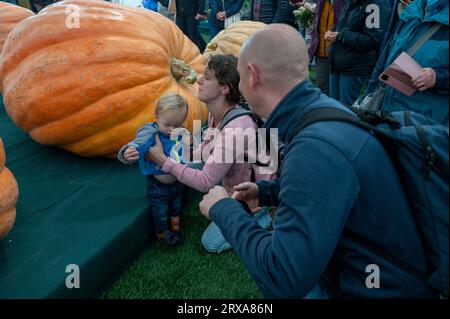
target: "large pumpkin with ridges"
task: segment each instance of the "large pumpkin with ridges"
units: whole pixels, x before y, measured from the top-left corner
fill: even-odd
[[[154,106],[159,97],[168,92],[175,92],[184,96],[189,102],[189,111],[185,126],[192,131],[193,120],[207,120],[207,107],[197,99],[197,87],[194,74],[203,72],[204,60],[198,49],[173,22],[161,15],[146,9],[133,8],[96,0],[70,0],[56,3],[45,8],[37,15],[21,22],[11,33],[5,45],[0,62],[0,85],[3,89],[5,108],[15,124],[28,132],[33,139],[42,144],[54,145],[83,156],[99,156],[114,157],[121,146],[131,140],[140,126],[154,120]]]
[[[16,213],[15,205],[17,201],[18,197],[18,186],[16,181],[13,175],[9,169],[5,165],[5,160],[6,158],[3,145],[2,139],[0,137],[0,239],[4,238],[9,232],[14,224]]]
[[[211,54],[231,54],[239,58],[240,50],[246,39],[254,32],[267,26],[266,24],[260,22],[250,21],[240,21],[232,24],[230,27],[219,32],[208,44],[203,54],[206,60]]]
[[[8,35],[15,25],[26,18],[35,14],[31,10],[5,2],[0,1],[0,53]]]

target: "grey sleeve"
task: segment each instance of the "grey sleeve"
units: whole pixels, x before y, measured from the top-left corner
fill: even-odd
[[[118,151],[117,158],[122,163],[130,165],[135,163],[137,161],[127,161],[124,157],[124,153],[129,147],[133,147],[136,148],[145,143],[156,131],[156,129],[152,126],[150,124],[146,124],[146,125],[142,127],[137,131],[135,139],[126,144]]]

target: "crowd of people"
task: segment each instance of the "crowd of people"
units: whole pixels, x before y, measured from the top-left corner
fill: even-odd
[[[324,93],[349,107],[363,96],[374,91],[382,85],[378,79],[379,75],[397,58],[400,52],[407,51],[433,23],[443,25],[414,55],[414,59],[425,69],[413,82],[417,92],[411,96],[407,96],[392,88],[386,88],[381,108],[388,110],[410,109],[421,113],[425,112],[430,118],[448,126],[448,111],[446,106],[448,97],[448,64],[445,57],[448,56],[448,17],[445,10],[445,1],[433,0],[302,0],[298,1],[282,0],[251,0],[248,19],[263,22],[267,24],[282,23],[298,28],[292,11],[306,2],[315,3],[315,20],[310,30],[311,40],[308,46],[309,60],[314,63],[316,74],[316,84]],[[211,39],[224,29],[224,20],[242,10],[244,0],[177,0],[176,5],[177,11],[176,22],[180,29],[203,51],[206,45],[198,30],[200,20],[207,19]],[[375,26],[369,22],[371,14],[377,14]],[[376,5],[377,11],[371,11],[370,7]],[[160,7],[169,4],[160,2]]]
[[[170,0],[170,1],[158,1],[163,8],[167,8],[171,1],[176,3],[176,9],[175,22],[184,33],[187,36],[197,45],[202,53],[206,45],[198,29],[200,20],[208,20],[209,36],[212,38],[225,28],[226,19],[239,14],[243,8],[244,0]],[[292,10],[296,7],[287,0],[250,0],[249,16],[246,19],[254,21],[259,21],[267,24],[274,23],[287,23],[297,28]]]

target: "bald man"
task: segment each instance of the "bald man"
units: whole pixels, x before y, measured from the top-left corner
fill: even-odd
[[[427,267],[424,251],[398,177],[381,144],[369,133],[349,123],[332,121],[314,123],[293,136],[293,131],[299,121],[307,112],[320,107],[333,107],[352,113],[336,101],[321,93],[308,79],[308,57],[305,43],[296,30],[285,25],[271,25],[248,38],[241,51],[238,67],[240,75],[240,89],[255,113],[266,119],[265,128],[278,128],[279,139],[286,144],[284,158],[279,179],[271,182],[246,183],[236,186],[233,198],[229,198],[225,190],[217,185],[205,196],[199,206],[202,214],[213,220],[240,257],[266,297],[273,298],[328,298],[332,297],[383,298],[429,298],[438,296],[424,282],[391,262],[389,256],[396,256],[405,263],[425,272]],[[272,233],[259,227],[236,199],[243,200],[259,199],[260,206],[278,206]],[[370,245],[361,244],[361,238]]]

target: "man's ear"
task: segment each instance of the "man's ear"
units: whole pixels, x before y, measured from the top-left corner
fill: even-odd
[[[157,111],[155,111],[155,120],[159,119],[158,118],[159,112]]]
[[[256,87],[260,82],[259,70],[258,67],[253,64],[248,64],[248,70],[250,78],[250,86],[252,89],[256,88]]]

